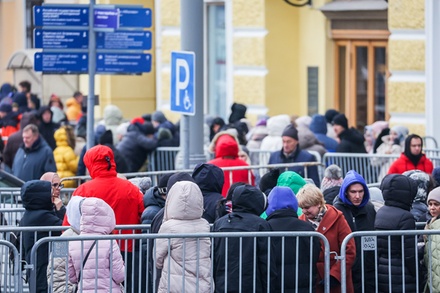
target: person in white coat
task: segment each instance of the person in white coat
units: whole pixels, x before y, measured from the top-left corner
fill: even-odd
[[[189,292],[193,293],[198,292],[212,292],[211,287],[213,283],[211,275],[211,242],[209,238],[174,238],[170,239],[164,238],[159,238],[156,242],[156,267],[162,270],[161,278],[159,283],[158,292]],[[200,189],[197,184],[189,181],[181,181],[174,184],[168,192],[164,210],[164,214],[163,223],[160,228],[159,234],[172,233],[208,233],[210,230],[209,222],[202,218],[203,212],[203,196]]]

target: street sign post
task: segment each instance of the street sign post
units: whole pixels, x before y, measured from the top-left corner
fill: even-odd
[[[123,73],[140,74],[143,72],[147,72],[151,71],[151,54],[130,54],[108,53],[104,54],[98,53],[96,61],[96,73]]]
[[[195,115],[195,54],[192,52],[171,52],[171,95],[170,99],[171,103],[171,111],[191,116]]]
[[[59,6],[34,6],[33,13],[34,11],[34,22],[35,26],[89,26],[89,10],[87,6],[82,6],[78,5],[72,6],[65,6],[61,5]]]
[[[106,49],[129,50],[151,50],[152,46],[152,33],[148,31],[119,31],[115,32],[98,32],[96,41],[97,49]]]
[[[87,73],[88,69],[88,53],[48,53],[44,52],[42,53],[36,53],[34,57],[35,61],[34,63],[35,71],[41,71],[51,73],[68,73],[72,74]]]
[[[143,52],[152,49],[152,35],[151,31],[135,30],[131,28],[149,28],[152,24],[152,9],[135,6],[120,5],[108,6],[95,6],[92,2],[89,6],[81,5],[46,5],[34,7],[34,26],[43,28],[36,28],[34,32],[35,48],[43,48],[43,53],[34,54],[34,69],[48,74],[52,73],[59,74],[72,74],[87,73],[91,71],[90,65],[100,74],[140,74],[151,71],[152,56]],[[88,64],[80,54],[82,50],[89,55],[88,59],[92,65]],[[79,49],[73,55],[71,49]],[[125,29],[119,30],[120,27],[125,27]],[[78,64],[73,64],[76,59]]]
[[[119,9],[100,9],[96,8],[98,9],[94,9],[94,28],[97,29],[115,29],[119,28]]]
[[[151,9],[147,8],[133,8],[120,6],[116,6],[120,8],[120,27],[131,27],[135,28],[137,27],[146,28],[150,28],[152,25],[152,13]]]
[[[34,48],[51,49],[87,49],[89,40],[88,35],[88,31],[84,30],[68,30],[64,31],[51,29],[34,29]]]

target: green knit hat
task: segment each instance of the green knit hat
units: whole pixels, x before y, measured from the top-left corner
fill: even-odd
[[[286,171],[282,173],[281,173],[279,177],[278,176],[277,186],[286,186],[290,188],[291,188],[295,195],[296,196],[298,192],[303,186],[307,184],[307,183],[304,178],[297,173],[293,171]],[[298,216],[302,215],[302,209],[298,207],[297,214]]]
[[[282,173],[281,173],[277,181],[277,186],[285,186],[290,187],[295,194],[295,197],[298,192],[307,182],[297,173],[293,171],[286,171]]]

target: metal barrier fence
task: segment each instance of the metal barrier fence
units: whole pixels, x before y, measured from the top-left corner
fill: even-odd
[[[233,181],[233,171],[248,170],[248,183],[251,184],[255,175],[256,184],[257,186],[258,182],[256,174],[260,173],[260,170],[264,170],[276,168],[287,170],[293,169],[305,178],[309,178],[308,175],[310,167],[314,167],[318,168],[318,174],[319,170],[322,166],[321,162],[302,162],[298,163],[277,164],[267,165],[253,165],[249,166],[227,167],[220,168],[226,173],[225,180],[229,180],[231,185]],[[187,169],[185,170],[178,170],[156,171],[128,173],[120,174],[129,179],[137,177],[150,177],[152,181],[152,186],[157,185],[159,181],[160,176],[164,174],[180,172],[185,172],[191,174],[193,171],[193,169]],[[92,178],[89,176],[76,176],[64,178],[60,181],[69,180],[74,180],[80,184]],[[70,190],[65,193],[71,195]],[[65,190],[63,188],[62,192]]]
[[[101,235],[54,237],[43,238],[36,242],[31,251],[31,262],[27,267],[30,272],[30,292],[34,292],[36,287],[37,263],[39,250],[48,247],[51,257],[49,261],[51,270],[46,273],[49,286],[59,286],[64,288],[70,281],[77,281],[76,277],[81,270],[82,276],[89,273],[90,266],[94,271],[95,280],[81,279],[78,284],[80,289],[82,285],[97,285],[100,272],[96,268],[102,268],[102,263],[98,263],[97,256],[109,253],[109,257],[119,259],[118,253],[107,250],[108,246],[120,241],[136,241],[138,247],[147,246],[145,251],[141,249],[131,256],[132,262],[126,260],[130,258],[124,251],[122,256],[125,260],[124,292],[156,292],[161,273],[155,269],[163,265],[164,270],[169,270],[172,266],[171,262],[178,261],[179,269],[174,268],[174,275],[165,275],[159,286],[165,286],[165,291],[171,287],[178,287],[180,292],[214,292],[216,280],[218,289],[224,287],[224,292],[234,291],[249,292],[245,289],[241,290],[236,287],[254,288],[253,292],[273,292],[274,282],[281,280],[286,284],[290,283],[298,292],[298,279],[306,273],[305,264],[293,275],[283,268],[276,268],[273,259],[275,254],[280,254],[283,260],[288,256],[298,259],[300,255],[304,256],[305,251],[309,252],[313,250],[308,246],[294,250],[284,249],[288,240],[299,242],[301,238],[311,239],[315,237],[319,239],[324,250],[324,270],[325,280],[323,288],[325,292],[329,292],[329,260],[330,254],[328,241],[322,234],[315,232],[267,232],[219,233],[175,234]],[[95,247],[90,254],[90,261],[95,263],[82,269],[78,264],[82,264],[91,242],[97,241]],[[99,281],[114,286],[118,285],[109,281],[117,274],[115,262],[115,268],[111,264],[104,269],[110,270],[110,275]],[[310,269],[307,292],[314,292],[315,275],[310,273]],[[69,252],[75,249],[80,249],[79,258],[69,263]],[[251,259],[241,259],[240,256],[245,253],[249,256],[249,251],[244,251],[244,247],[249,248],[246,244],[250,244],[251,254]],[[210,251],[200,249],[202,241],[210,241]],[[276,240],[281,241],[281,251],[277,251],[271,243]],[[280,279],[275,279],[274,269],[279,269],[281,273]],[[193,274],[192,278],[185,274],[185,268],[190,268]],[[225,242],[224,247],[216,244],[219,239]],[[175,249],[180,248],[182,252],[176,255]],[[76,273],[69,276],[69,270]],[[168,256],[173,252],[173,260]],[[209,266],[205,268],[207,257]],[[207,280],[210,290],[206,290]],[[233,253],[234,259],[229,255]],[[314,267],[310,261],[310,267]],[[178,292],[174,290],[166,292]]]
[[[332,164],[337,164],[342,170],[344,176],[349,170],[355,170],[363,176],[367,184],[375,183],[380,182],[382,178],[386,175],[390,166],[399,156],[397,155],[388,155],[366,154],[360,154],[332,153],[324,154],[322,163],[326,167]]]
[[[150,268],[156,268],[156,250],[155,246],[158,239],[166,239],[160,243],[168,248],[161,248],[169,255],[179,239],[196,239],[196,243],[207,237],[211,240],[211,253],[214,257],[215,239],[224,237],[226,243],[238,245],[241,250],[244,246],[244,238],[252,238],[255,244],[257,238],[265,238],[269,246],[275,239],[282,240],[282,251],[288,250],[296,256],[307,251],[313,251],[308,246],[306,250],[297,248],[289,250],[289,238],[297,243],[301,237],[307,238],[318,237],[326,247],[328,243],[322,234],[315,232],[249,232],[245,233],[216,233],[194,234],[137,234],[86,236],[46,237],[36,242],[32,249],[30,263],[24,267],[32,274],[36,273],[36,259],[38,251],[44,243],[49,243],[49,259],[50,269],[47,276],[49,284],[53,284],[56,271],[54,261],[58,258],[63,258],[67,261],[67,242],[79,240],[82,246],[90,240],[135,241],[137,249],[130,255],[126,252],[122,252],[122,256],[126,263],[126,270],[131,273],[125,275],[125,284],[131,283],[133,287],[124,288],[138,288],[138,290],[133,289],[125,292],[156,292],[160,275],[157,271]],[[368,280],[373,282],[374,292],[393,292],[396,271],[391,267],[391,263],[386,265],[388,285],[386,289],[378,289],[379,282],[378,265],[385,265],[380,262],[380,256],[384,255],[383,250],[388,249],[393,241],[399,241],[397,245],[402,254],[399,262],[406,264],[408,250],[406,246],[408,242],[403,241],[409,237],[412,244],[414,263],[417,269],[414,276],[415,284],[422,284],[427,280],[433,279],[429,268],[432,268],[431,240],[434,235],[440,236],[440,231],[430,230],[420,230],[402,231],[376,231],[351,233],[342,241],[341,254],[335,258],[341,262],[341,284],[342,292],[347,292],[347,284],[346,247],[349,240],[354,237],[361,246],[361,254],[357,256],[362,265],[360,276],[363,283]],[[23,255],[23,251],[12,250],[15,257],[14,266],[7,260],[8,254],[1,248],[4,241],[0,240],[0,250],[3,262],[0,267],[0,280],[11,279],[8,283],[1,283],[2,292],[23,292],[15,289],[22,285],[24,289],[29,290],[28,284],[22,282],[22,272],[15,269],[20,266],[17,262]],[[0,227],[0,234],[5,235],[12,232],[20,233],[25,231],[35,233],[43,231],[61,231],[69,227]],[[422,235],[426,236],[426,244],[429,249],[426,279],[422,271],[421,263],[424,258],[419,255],[420,239]],[[418,287],[412,291],[405,282],[405,276],[409,274],[403,268],[398,275],[398,284],[404,284],[404,288],[401,292],[422,292],[422,288]],[[124,225],[116,227],[118,231],[125,230],[148,230],[150,225]],[[298,280],[299,274],[303,277],[303,267],[299,267],[295,276],[281,274],[283,282]],[[374,261],[374,275],[368,275],[364,269],[364,264],[368,261]],[[326,269],[325,284],[329,285],[330,269]],[[233,251],[227,244],[224,252],[225,256]],[[382,236],[382,244],[387,243],[388,247],[380,247],[378,241]],[[64,278],[61,283],[67,284],[68,276],[63,274]],[[212,277],[215,271],[213,264],[209,270]],[[273,259],[275,252],[271,251],[267,257]],[[274,282],[268,273],[266,277],[268,282]],[[9,241],[5,241],[10,250],[13,246]],[[181,259],[184,264],[188,257],[182,255]],[[325,254],[328,258],[331,252],[326,248]],[[179,284],[186,281],[182,276]],[[282,266],[283,264],[286,256],[282,256]],[[64,261],[64,266],[67,272],[68,267]],[[388,251],[385,256],[391,257]],[[369,289],[361,292],[371,292]],[[378,253],[379,249],[382,249],[382,253]],[[84,250],[82,259],[86,254]],[[186,246],[180,242],[180,246]],[[437,291],[430,289],[432,293]]]
[[[370,282],[370,289],[361,292],[439,292],[439,283],[436,281],[437,288],[433,288],[426,284],[431,284],[433,280],[433,271],[439,272],[438,261],[434,267],[432,258],[439,259],[438,251],[433,257],[432,238],[440,235],[440,230],[394,230],[392,231],[370,231],[354,232],[348,235],[342,243],[340,259],[341,263],[341,288],[343,293],[347,292],[348,284],[351,280],[347,280],[347,266],[346,262],[347,250],[346,252],[348,242],[353,238],[357,241],[360,248],[361,254],[356,256],[361,263],[361,269],[360,276],[363,284]]]
[[[19,269],[19,253],[16,248],[11,242],[4,240],[0,240],[0,292],[23,292],[21,275]],[[10,259],[14,259],[11,264]]]

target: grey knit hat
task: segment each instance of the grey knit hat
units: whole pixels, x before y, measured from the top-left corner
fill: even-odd
[[[434,200],[440,203],[440,187],[437,187],[431,191],[428,196],[427,202],[429,203],[430,200]]]
[[[326,168],[324,172],[324,176],[321,182],[321,191],[324,191],[335,186],[341,186],[343,181],[342,171],[340,167],[334,164],[332,164]]]

